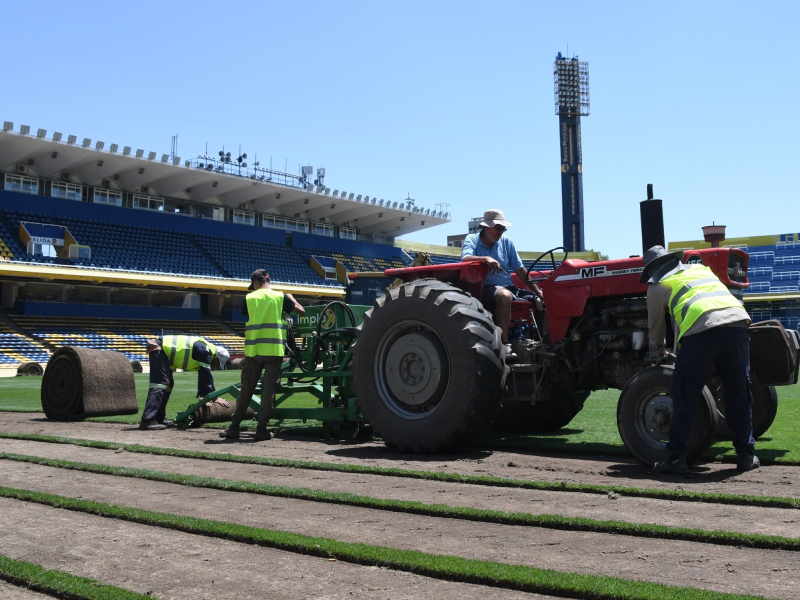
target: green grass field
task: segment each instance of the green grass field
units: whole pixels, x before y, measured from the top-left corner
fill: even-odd
[[[585,407],[566,428],[547,434],[511,434],[491,431],[478,441],[481,445],[543,451],[592,454],[597,456],[627,454],[618,433],[616,422],[616,408],[619,392],[615,390],[595,392],[586,402]],[[766,461],[800,464],[800,438],[797,434],[797,424],[800,420],[800,384],[788,387],[778,387],[779,405],[777,417],[771,428],[757,442],[757,454]],[[41,412],[40,394],[41,378],[37,377],[0,378],[0,411],[20,411]],[[195,401],[197,373],[176,373],[174,390],[167,409],[168,417],[172,417]],[[321,428],[312,422],[284,421],[274,428],[305,435],[321,436]],[[214,378],[218,389],[239,382],[240,371],[215,371]],[[148,374],[139,374],[135,376],[140,413],[146,398],[148,386]],[[282,406],[316,406],[316,400],[308,394],[298,394]],[[729,441],[719,441],[712,447],[710,454],[715,457],[734,455]],[[138,422],[139,414],[119,417],[102,417],[94,420],[134,424]],[[206,427],[221,427],[225,424],[211,424]]]

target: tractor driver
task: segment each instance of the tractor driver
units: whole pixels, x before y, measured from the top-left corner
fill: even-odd
[[[487,262],[489,267],[489,274],[484,281],[481,300],[484,305],[496,305],[495,314],[501,329],[501,338],[506,350],[507,359],[512,360],[517,357],[512,353],[508,338],[508,333],[511,317],[511,304],[516,296],[522,299],[535,302],[537,310],[543,310],[542,294],[538,286],[529,282],[527,273],[512,241],[502,234],[512,225],[506,220],[502,211],[494,209],[486,210],[480,223],[481,233],[468,235],[463,242],[461,258],[462,262]],[[513,285],[511,275],[512,271],[529,287],[530,291],[520,289]]]
[[[682,264],[683,251],[667,252],[661,245],[650,247],[644,255],[644,268],[639,282],[649,284],[647,294],[650,352],[662,356],[667,354],[665,347],[666,315],[671,315],[679,347],[670,386],[670,395],[673,401],[673,412],[668,434],[667,459],[654,465],[655,473],[688,475],[690,471],[687,460],[688,441],[701,393],[711,371],[714,366],[721,379],[725,403],[726,421],[733,434],[733,445],[738,455],[737,470],[748,471],[761,466],[758,457],[754,455],[754,441],[752,433],[752,399],[749,387],[749,336],[746,329],[750,322],[750,317],[741,304],[707,266]]]

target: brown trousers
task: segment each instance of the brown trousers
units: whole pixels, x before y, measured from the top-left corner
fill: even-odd
[[[265,427],[271,417],[275,399],[275,389],[277,380],[279,376],[283,357],[257,358],[245,357],[242,363],[241,388],[232,420],[232,426],[238,426],[245,417],[248,406],[263,371],[264,377],[262,386],[261,407],[257,417],[258,425]]]

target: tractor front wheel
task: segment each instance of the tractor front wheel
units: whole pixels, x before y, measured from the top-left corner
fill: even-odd
[[[763,435],[770,428],[777,414],[778,404],[777,392],[773,386],[762,385],[756,380],[755,375],[751,374],[752,381],[749,385],[752,397],[752,421],[753,437],[757,439]],[[714,375],[707,384],[713,395],[716,402],[718,424],[717,439],[732,440],[733,434],[727,424],[725,413],[724,395],[722,391],[721,379]]]
[[[627,383],[620,396],[617,409],[617,422],[620,435],[626,447],[634,457],[646,465],[651,466],[667,457],[666,446],[670,424],[672,419],[672,399],[670,395],[670,384],[673,372],[673,367],[661,366],[646,369],[635,376]],[[689,440],[687,461],[691,464],[700,460],[715,440],[717,425],[716,405],[711,391],[705,386],[702,392]]]
[[[353,377],[359,405],[366,419],[387,445],[402,452],[421,453],[440,453],[458,450],[472,442],[489,427],[499,408],[499,396],[506,369],[499,331],[479,301],[457,288],[433,279],[425,279],[404,284],[386,292],[364,316],[353,350]]]

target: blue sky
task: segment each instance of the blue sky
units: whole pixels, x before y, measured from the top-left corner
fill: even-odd
[[[179,134],[178,154],[186,159],[208,150],[242,150],[275,168],[296,172],[300,163],[327,168],[327,186],[386,199],[415,198],[419,206],[448,203],[453,223],[406,236],[416,241],[444,244],[447,235],[465,232],[468,219],[490,208],[502,208],[513,225],[509,233],[520,250],[543,250],[561,244],[561,224],[558,122],[553,105],[552,62],[558,51],[590,62],[591,114],[582,121],[586,245],[617,258],[641,252],[638,203],[650,182],[664,203],[667,240],[698,239],[704,224],[727,224],[729,237],[800,231],[797,203],[799,2],[574,2],[410,0],[307,2],[89,2],[69,2],[15,2],[4,5],[4,60],[0,119],[122,145],[168,154],[172,135]]]

